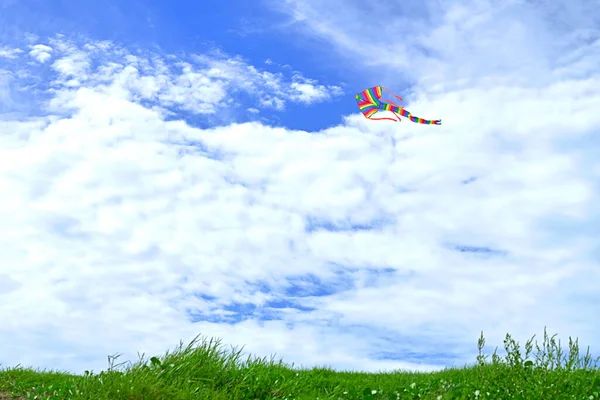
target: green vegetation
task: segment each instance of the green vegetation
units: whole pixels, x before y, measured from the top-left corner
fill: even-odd
[[[337,372],[322,368],[300,370],[272,360],[254,358],[242,359],[240,350],[225,351],[218,341],[196,339],[185,348],[182,343],[174,352],[147,360],[142,356],[136,364],[114,366],[114,361],[118,356],[109,357],[109,369],[98,374],[86,372],[83,376],[52,372],[42,372],[17,367],[0,371],[0,399],[88,399],[92,400],[185,399],[235,400],[300,399],[349,399],[371,400],[380,399],[487,399],[561,400],[572,399],[591,400],[600,398],[600,371],[597,359],[593,361],[588,350],[582,358],[577,340],[569,340],[569,354],[564,354],[560,343],[544,331],[544,339],[541,346],[531,338],[525,345],[525,354],[522,354],[519,344],[508,335],[504,342],[506,356],[499,356],[496,349],[489,360],[482,352],[485,343],[483,332],[478,342],[479,354],[476,365],[430,373],[402,372],[376,373]]]

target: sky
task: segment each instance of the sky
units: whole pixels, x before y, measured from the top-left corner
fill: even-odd
[[[521,343],[546,329],[566,341],[570,335],[600,355],[600,169],[600,25],[599,0],[511,1],[481,0],[409,0],[369,3],[352,0],[235,0],[206,7],[199,2],[88,0],[68,1],[0,0],[0,344],[0,364],[77,372],[107,369],[107,354],[135,362],[139,354],[158,355],[198,336],[214,337],[256,356],[274,356],[298,367],[326,366],[339,370],[383,371],[396,370],[428,371],[475,362],[479,333],[485,335],[490,353],[509,333]],[[403,96],[407,110],[419,117],[444,120],[441,126],[366,120],[357,110],[354,94],[380,84]]]

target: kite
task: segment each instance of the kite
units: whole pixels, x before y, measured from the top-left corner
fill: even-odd
[[[401,121],[400,116],[408,118],[415,123],[430,125],[441,125],[441,120],[428,120],[413,116],[402,107],[389,100],[382,101],[383,90],[385,90],[401,101],[405,101],[401,97],[397,96],[387,89],[380,86],[376,86],[365,90],[356,95],[355,98],[359,108],[365,117],[372,120],[391,120],[397,122]],[[397,120],[393,118],[373,118],[373,115],[379,111],[390,111],[396,114]]]

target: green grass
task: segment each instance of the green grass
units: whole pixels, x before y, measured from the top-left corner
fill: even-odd
[[[482,354],[485,343],[483,332],[478,342],[479,354],[474,365],[431,373],[403,372],[379,373],[336,372],[325,368],[295,369],[273,359],[241,358],[241,350],[225,350],[218,340],[196,339],[186,347],[181,344],[172,352],[145,360],[143,354],[137,363],[114,365],[117,356],[109,356],[109,369],[98,374],[87,372],[82,376],[55,372],[44,372],[19,367],[0,370],[0,399],[88,399],[92,400],[115,399],[166,399],[171,400],[188,399],[235,400],[300,399],[349,399],[524,399],[591,400],[600,398],[600,372],[597,359],[593,361],[588,350],[582,357],[577,340],[569,339],[569,353],[565,354],[555,336],[549,337],[544,329],[544,339],[541,345],[532,337],[525,345],[523,354],[518,343],[507,334],[504,343],[506,356],[499,356],[496,349],[490,357]]]

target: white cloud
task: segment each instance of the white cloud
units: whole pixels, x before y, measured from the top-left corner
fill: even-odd
[[[451,1],[447,2],[411,0],[404,1],[401,8],[391,3],[373,4],[367,8],[358,0],[344,1],[295,0],[277,1],[267,0],[267,4],[290,16],[299,32],[307,33],[327,41],[333,57],[343,62],[350,62],[353,68],[360,68],[371,79],[398,85],[409,83],[419,85],[418,90],[448,90],[492,81],[494,85],[547,85],[555,78],[551,72],[558,60],[569,66],[571,77],[582,69],[595,72],[599,53],[598,42],[600,21],[595,16],[593,2],[561,0],[541,7],[529,1],[509,1],[500,3],[488,0]],[[369,30],[355,21],[381,21]],[[582,52],[588,56],[579,64],[568,59],[582,56]]]
[[[330,98],[332,95],[337,96],[344,94],[340,86],[331,86],[319,85],[313,80],[307,79],[297,75],[294,77],[296,81],[291,84],[291,88],[294,92],[291,97],[300,102],[309,104],[312,103],[317,103]]]
[[[0,102],[5,103],[10,102],[10,84],[12,80],[12,75],[9,71],[0,69]]]
[[[30,56],[38,61],[38,62],[43,63],[47,62],[51,57],[52,48],[48,46],[41,44],[38,44],[30,46],[31,50],[29,53]]]
[[[62,39],[51,42],[54,73],[45,83],[50,91],[35,92],[49,102],[44,116],[4,120],[0,127],[0,240],[6,250],[0,251],[0,290],[4,306],[0,310],[0,341],[13,344],[2,356],[2,363],[75,370],[104,368],[105,355],[123,351],[128,359],[136,359],[136,352],[158,353],[201,332],[262,355],[273,353],[297,364],[361,369],[422,368],[472,362],[480,329],[495,346],[508,331],[523,339],[547,326],[551,332],[576,336],[597,351],[599,324],[588,316],[598,314],[598,203],[600,164],[598,160],[600,77],[591,65],[595,49],[556,64],[552,45],[542,48],[546,66],[533,74],[514,60],[503,60],[504,69],[492,70],[495,81],[486,75],[488,48],[504,40],[489,33],[486,47],[475,40],[456,44],[440,60],[421,58],[415,81],[441,85],[434,89],[415,87],[409,109],[416,115],[444,119],[442,127],[367,121],[360,115],[348,115],[343,125],[312,133],[251,123],[215,125],[212,129],[194,128],[175,117],[181,109],[202,115],[217,115],[231,94],[243,93],[259,100],[242,108],[280,107],[307,94],[336,93],[336,89],[310,80],[262,71],[240,59],[215,54],[174,61],[156,54],[134,54],[110,43],[75,45]],[[314,29],[330,33],[338,47],[355,32],[332,31],[339,19],[328,22],[305,4],[302,17]],[[487,30],[478,21],[497,21],[483,8],[474,16],[448,6],[434,23],[449,24],[461,15],[474,20],[465,25]],[[218,321],[233,317],[240,306],[253,307],[255,316],[233,325]],[[377,65],[383,76],[404,62],[401,55]],[[272,301],[297,303],[313,311],[274,307]],[[456,54],[466,57],[471,46],[474,54],[462,70]],[[571,75],[566,68],[585,59],[586,67]],[[516,53],[523,56],[532,44],[523,38]],[[192,323],[186,312],[202,314],[205,321]],[[377,225],[380,229],[351,231],[350,227]],[[391,353],[402,361],[381,360],[381,353]],[[490,248],[485,254],[459,250],[468,248]],[[338,18],[359,12],[349,5]],[[531,38],[531,32],[514,33],[508,37]],[[401,36],[397,26],[384,32]],[[260,321],[260,315],[279,319]]]
[[[54,59],[50,66],[56,74],[52,86],[71,87],[74,91],[62,91],[52,102],[62,104],[64,96],[71,98],[79,88],[86,87],[136,101],[159,103],[162,108],[177,109],[197,114],[211,114],[226,119],[235,120],[234,116],[244,114],[235,110],[241,106],[241,95],[250,96],[254,107],[266,107],[284,111],[286,104],[293,102],[307,103],[327,101],[343,93],[336,85],[324,85],[297,74],[290,77],[258,69],[248,64],[240,57],[232,58],[220,52],[209,55],[193,55],[187,58],[177,58],[148,52],[133,54],[126,49],[108,41],[79,44],[57,36],[46,44],[32,45],[29,55],[41,63],[49,61],[53,52]],[[19,62],[17,49],[4,49],[4,54],[15,62]],[[37,72],[29,70],[29,76],[36,76]],[[26,65],[19,65],[26,72]],[[308,98],[312,92],[315,98]],[[304,84],[299,88],[299,82]]]
[[[23,52],[21,49],[15,48],[2,47],[1,49],[0,47],[0,58],[14,59],[18,57],[20,55],[19,54]]]

